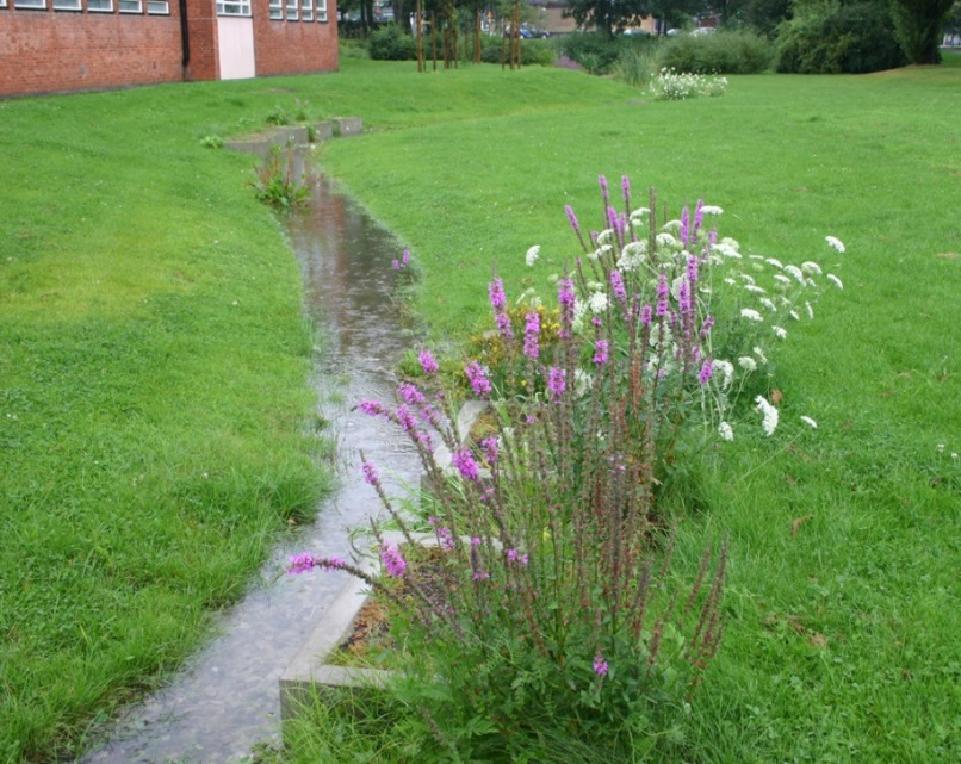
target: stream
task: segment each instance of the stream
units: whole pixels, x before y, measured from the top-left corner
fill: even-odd
[[[322,178],[318,181],[306,208],[290,217],[287,227],[291,245],[302,267],[307,310],[322,348],[315,352],[313,382],[318,394],[318,414],[330,424],[326,435],[337,439],[336,485],[319,506],[315,522],[298,537],[278,546],[243,600],[220,616],[213,639],[189,661],[165,688],[123,713],[110,730],[109,741],[80,760],[84,762],[200,762],[207,763],[243,761],[256,743],[277,743],[280,738],[278,679],[315,624],[345,583],[343,572],[276,577],[292,553],[307,550],[327,555],[349,556],[349,529],[364,525],[380,509],[372,489],[360,479],[358,450],[363,448],[380,471],[389,490],[413,482],[419,474],[419,460],[405,437],[382,417],[369,417],[349,409],[362,398],[392,401],[397,381],[393,369],[417,335],[393,300],[395,273],[389,265],[398,254],[398,244],[391,234],[376,224],[360,207]]]

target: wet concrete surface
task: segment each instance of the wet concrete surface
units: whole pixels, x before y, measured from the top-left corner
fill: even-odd
[[[306,286],[307,307],[319,345],[313,381],[318,391],[319,414],[331,424],[326,434],[336,436],[338,481],[335,490],[321,503],[315,524],[299,537],[278,547],[245,598],[221,617],[216,636],[191,660],[166,688],[126,712],[109,734],[109,742],[83,758],[82,762],[200,762],[207,763],[243,761],[256,743],[276,743],[280,735],[278,678],[345,582],[342,574],[316,572],[307,575],[277,577],[290,554],[303,550],[347,556],[350,549],[350,529],[366,525],[369,515],[380,512],[373,490],[360,479],[358,449],[363,448],[390,487],[410,486],[419,474],[417,455],[404,438],[384,420],[349,410],[361,397],[391,401],[397,381],[392,369],[415,336],[393,300],[395,274],[390,267],[391,259],[398,256],[398,243],[350,200],[320,178],[306,210],[291,217],[287,226],[292,246],[300,261]]]

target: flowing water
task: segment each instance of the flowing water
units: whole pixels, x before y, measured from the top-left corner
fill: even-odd
[[[392,299],[395,275],[389,264],[397,254],[397,242],[366,215],[364,211],[322,179],[316,185],[308,208],[289,219],[290,242],[300,261],[306,288],[307,308],[322,348],[316,355],[314,383],[318,391],[320,416],[329,421],[337,440],[339,483],[320,505],[315,524],[300,537],[280,546],[262,571],[261,580],[244,599],[222,617],[217,635],[163,690],[127,712],[112,731],[109,743],[85,757],[84,762],[223,762],[243,760],[256,742],[277,742],[280,732],[278,679],[345,581],[342,574],[320,573],[276,578],[290,553],[303,550],[347,556],[350,546],[349,529],[363,525],[379,508],[372,490],[359,478],[357,450],[363,447],[390,486],[409,483],[419,474],[416,452],[383,418],[365,416],[350,409],[360,398],[392,399],[396,381],[393,371],[401,354],[412,342],[413,332]]]

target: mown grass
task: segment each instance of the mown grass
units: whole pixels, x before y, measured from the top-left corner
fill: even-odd
[[[936,442],[961,451],[960,375],[953,306],[961,276],[958,160],[961,70],[944,66],[857,77],[735,77],[725,98],[658,104],[617,83],[566,71],[475,67],[418,77],[409,66],[350,61],[340,75],[161,87],[118,93],[23,100],[0,104],[0,151],[14,159],[0,167],[5,202],[0,249],[3,499],[4,549],[0,556],[1,687],[0,755],[40,759],[76,739],[87,718],[175,663],[203,632],[203,608],[234,597],[284,515],[308,508],[315,484],[300,426],[310,400],[304,390],[308,343],[299,310],[297,274],[276,227],[244,187],[249,160],[199,148],[200,137],[258,128],[271,107],[307,97],[316,116],[359,114],[372,130],[366,137],[331,143],[322,153],[325,165],[412,247],[423,276],[415,304],[437,335],[466,336],[485,316],[485,284],[495,264],[515,293],[528,282],[538,285],[575,252],[561,210],[570,201],[586,222],[596,207],[595,177],[629,173],[638,189],[652,183],[672,208],[701,196],[728,209],[721,224],[752,250],[794,261],[824,255],[823,234],[835,233],[849,245],[838,271],[848,288],[821,301],[817,322],[793,326],[774,383],[785,391],[782,432],[772,441],[741,436],[699,480],[700,501],[710,507],[681,526],[692,567],[703,531],[730,533],[732,546],[727,639],[692,712],[690,758],[711,761],[956,759],[961,753],[957,572],[961,558],[959,468],[935,453]],[[542,244],[541,267],[528,273],[522,255],[532,243]],[[819,419],[817,433],[800,431],[801,412]]]
[[[689,739],[692,759],[717,761],[830,760],[928,761],[961,757],[961,657],[957,575],[961,560],[961,466],[935,450],[961,451],[961,361],[958,354],[956,296],[961,280],[961,220],[954,209],[961,193],[959,71],[952,67],[910,69],[859,77],[733,77],[726,97],[678,103],[642,103],[631,90],[601,107],[572,98],[563,116],[524,114],[389,132],[327,148],[324,163],[412,247],[424,275],[416,305],[440,334],[474,332],[487,312],[484,285],[495,265],[515,294],[530,282],[548,291],[545,277],[576,252],[561,209],[569,202],[597,227],[596,174],[630,174],[637,188],[653,184],[672,211],[700,196],[727,208],[722,227],[752,251],[791,260],[815,258],[834,261],[847,289],[825,294],[814,323],[793,325],[772,384],[784,390],[782,430],[770,441],[744,433],[698,481],[699,501],[710,508],[684,525],[693,551],[703,531],[731,534],[732,550],[727,639],[692,714]],[[832,259],[822,237],[831,232],[847,242],[848,254]],[[523,252],[533,243],[543,245],[538,269],[527,271]],[[820,422],[817,433],[803,431],[797,416],[808,413]],[[458,71],[448,78],[452,90],[473,75]]]

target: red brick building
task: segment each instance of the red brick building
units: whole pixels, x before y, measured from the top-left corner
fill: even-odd
[[[338,62],[335,0],[0,0],[0,96],[114,87],[185,80],[236,79],[264,75],[336,70]]]

